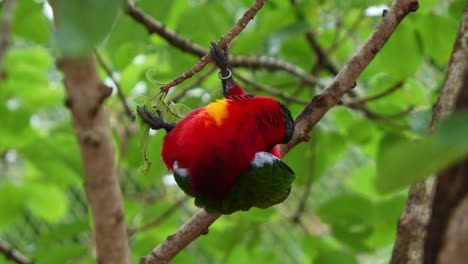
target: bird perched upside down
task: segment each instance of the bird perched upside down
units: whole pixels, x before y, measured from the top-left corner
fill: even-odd
[[[250,95],[234,82],[227,66],[227,55],[212,41],[212,54],[220,70],[220,77],[223,81],[224,98],[192,111],[177,124],[164,122],[161,115],[155,116],[145,108],[137,108],[140,117],[154,129],[164,128],[167,132],[162,149],[162,158],[168,169],[173,172],[176,182],[189,195],[195,197],[195,204],[209,212],[229,214],[239,210],[247,210],[253,207],[265,208],[281,202],[288,197],[295,174],[281,159],[278,144],[290,142],[294,129],[292,116],[286,107],[271,97]]]

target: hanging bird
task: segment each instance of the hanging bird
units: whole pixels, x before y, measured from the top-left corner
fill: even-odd
[[[248,94],[232,80],[231,72],[227,67],[227,54],[213,42],[212,54],[221,71],[219,76],[223,81],[223,92],[225,97],[188,113],[178,124],[165,122],[159,112],[157,117],[145,108],[137,108],[140,117],[154,129],[165,129],[167,133],[162,146],[162,159],[169,170],[173,172],[176,182],[186,194],[195,197],[195,204],[208,212],[228,214],[241,210],[247,210],[252,207],[265,208],[281,202],[288,197],[295,174],[281,159],[278,144],[289,142],[294,131],[293,119],[287,107],[270,97],[252,95]]]

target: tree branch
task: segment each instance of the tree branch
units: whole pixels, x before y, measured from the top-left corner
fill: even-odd
[[[402,87],[404,83],[404,81],[399,81],[393,85],[389,88],[380,93],[376,94],[377,95],[370,96],[363,98],[355,99],[351,101],[346,102],[346,105],[360,105],[366,103],[370,101],[376,100],[384,97],[394,92]]]
[[[427,229],[427,236],[424,247],[424,264],[447,263],[460,264],[466,262],[466,244],[462,246],[460,243],[460,233],[464,229],[466,233],[467,227],[462,225],[454,228],[449,226],[462,222],[468,222],[468,214],[464,215],[456,215],[457,211],[462,210],[463,201],[468,199],[468,159],[464,159],[453,166],[437,174],[434,197],[432,207],[431,215]],[[434,110],[434,118],[440,118],[455,110],[468,110],[468,4],[466,4],[461,23],[458,31],[444,85],[445,90],[442,90],[438,103]]]
[[[18,264],[34,264],[34,261],[30,260],[21,254],[21,253],[14,249],[4,241],[0,239],[0,253],[4,255],[6,259],[8,259]]]
[[[179,36],[176,32],[167,29],[163,23],[155,19],[144,13],[144,11],[135,6],[132,2],[128,1],[127,4],[127,14],[147,29],[149,33],[153,33],[158,35],[165,39],[169,43],[176,48],[194,55],[201,58],[209,54],[209,50],[204,48],[198,44],[192,42]],[[316,85],[321,88],[324,88],[317,78],[307,73],[299,67],[295,65],[277,58],[265,56],[230,56],[230,67],[246,67],[254,69],[279,70],[284,71],[298,77],[305,82],[311,85]],[[206,64],[211,61],[211,57],[209,56],[206,62]],[[226,43],[227,46],[230,43]]]
[[[435,238],[425,237],[428,232],[427,226],[431,218],[437,218],[431,210],[432,201],[434,196],[434,176],[420,183],[414,185],[410,188],[408,200],[404,211],[399,221],[397,231],[397,236],[394,247],[390,264],[409,263],[422,263],[424,254],[424,263],[435,263],[440,244],[440,238],[445,227],[442,223],[434,223],[440,230],[432,236],[439,236]],[[468,11],[466,6],[463,18],[452,53],[443,87],[435,107],[434,107],[432,119],[429,132],[433,131],[437,126],[443,116],[449,114],[454,108],[457,96],[462,86],[463,74],[468,58],[468,54],[466,34],[466,28],[468,24]],[[442,219],[446,217],[442,215]]]
[[[155,19],[148,15],[142,10],[135,5],[132,0],[127,0],[126,5],[126,13],[131,17],[137,22],[142,25],[147,29],[149,33],[154,33],[162,37],[169,43],[175,47],[183,51],[191,53],[201,58],[206,55],[210,50],[206,49],[199,45],[181,37],[174,31],[167,29],[163,23]]]
[[[112,89],[104,85],[99,78],[93,57],[89,54],[82,57],[64,57],[57,59],[56,66],[64,73],[64,84],[66,92],[65,106],[70,110],[75,134],[80,150],[84,174],[84,187],[91,210],[97,263],[128,264],[130,259],[122,203],[122,196],[120,188],[118,173],[115,160],[115,150],[109,125],[103,105],[104,100],[111,95]],[[56,14],[56,1],[50,1],[53,12]],[[59,25],[60,21],[54,20],[55,26]]]
[[[64,57],[57,62],[57,66],[64,72],[64,81],[67,94],[65,105],[70,109],[76,137],[80,147],[84,170],[85,191],[90,205],[93,218],[94,235],[96,244],[97,258],[97,263],[117,263],[126,264],[129,260],[127,240],[124,221],[124,214],[122,206],[122,200],[115,160],[114,147],[110,130],[102,102],[111,94],[112,90],[104,85],[99,79],[93,58],[89,56],[82,59]]]
[[[229,32],[220,40],[218,44],[221,49],[226,48],[233,39],[243,31],[248,24],[254,17],[256,14],[263,6],[266,2],[266,0],[256,0],[254,4],[249,8],[237,22]],[[207,52],[200,60],[196,65],[186,72],[180,76],[174,79],[161,87],[161,92],[167,92],[172,87],[181,83],[203,69],[208,63],[212,61],[211,53]]]
[[[277,97],[282,99],[286,101],[292,102],[300,104],[308,104],[309,101],[296,97],[290,95],[279,90],[275,88],[260,84],[248,79],[243,77],[238,74],[234,73],[233,75],[239,80],[244,83],[251,85],[254,89],[266,92]]]
[[[0,27],[0,80],[2,80],[5,76],[4,70],[3,67],[3,61],[5,54],[10,42],[10,36],[11,22],[13,18],[13,16],[15,5],[15,0],[6,0],[4,5],[3,8],[3,12]]]
[[[202,234],[206,234],[209,226],[221,216],[220,214],[208,214],[205,210],[201,209],[172,235],[170,236],[155,248],[147,255],[140,260],[139,264],[166,264],[184,248]]]
[[[180,91],[169,99],[168,101],[171,101],[176,102],[182,98],[189,90],[200,85],[205,79],[212,75],[216,68],[214,65],[212,68],[211,68],[205,73],[200,76],[194,81],[190,83]]]
[[[383,17],[380,23],[367,41],[338,74],[333,81],[323,90],[321,94],[313,98],[309,105],[303,110],[295,121],[295,132],[291,141],[281,147],[283,153],[287,153],[292,148],[303,140],[310,131],[329,109],[338,103],[343,95],[351,90],[356,84],[357,78],[372,60],[390,37],[400,22],[411,12],[416,11],[419,5],[417,0],[397,0],[390,9]]]

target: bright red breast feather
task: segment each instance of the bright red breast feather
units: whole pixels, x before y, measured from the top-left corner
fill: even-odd
[[[174,162],[178,161],[179,167],[188,169],[192,188],[196,193],[212,197],[221,198],[238,177],[248,169],[256,151],[272,151],[276,156],[280,153],[271,149],[282,140],[285,132],[285,125],[278,102],[272,98],[259,96],[235,96],[231,98],[219,100],[204,107],[193,110],[167,135],[163,144],[162,157],[167,167],[171,170]]]

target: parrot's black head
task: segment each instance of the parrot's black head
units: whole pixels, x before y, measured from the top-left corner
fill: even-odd
[[[291,114],[289,110],[284,104],[280,103],[279,103],[284,121],[285,125],[285,133],[281,142],[279,143],[284,144],[285,144],[289,142],[291,139],[294,133],[294,121]]]

